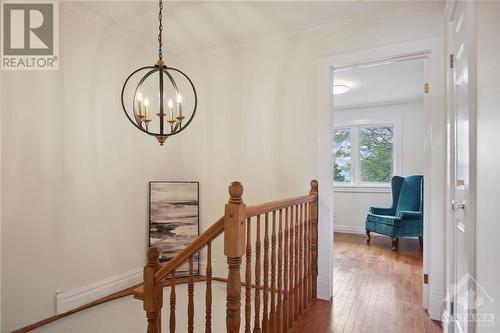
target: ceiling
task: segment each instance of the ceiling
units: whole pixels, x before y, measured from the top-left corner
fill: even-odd
[[[424,59],[414,59],[412,60],[400,60],[392,62],[382,62],[349,67],[334,71],[334,83],[346,84],[350,87],[349,91],[343,94],[334,95],[334,109],[341,109],[380,104],[417,100],[423,98],[424,70]]]
[[[165,4],[164,17],[166,46],[168,55],[175,57],[226,47],[247,42],[264,37],[293,32],[352,19],[373,19],[374,15],[390,18],[412,15],[424,12],[429,12],[444,9],[444,1],[197,1],[169,1]],[[61,8],[74,9],[80,11],[86,11],[95,18],[99,18],[121,30],[125,33],[155,47],[157,29],[157,11],[158,5],[156,1],[78,1],[76,2],[61,2]]]

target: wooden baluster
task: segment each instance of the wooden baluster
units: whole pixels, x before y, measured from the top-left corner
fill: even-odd
[[[268,277],[269,273],[269,244],[268,229],[269,219],[268,213],[265,214],[264,235],[264,280],[263,303],[263,319],[262,328],[264,333],[269,333],[270,331],[269,327],[268,306],[269,279]]]
[[[310,195],[314,195],[316,196],[315,200],[311,203],[310,214],[312,236],[311,239],[311,256],[312,260],[311,264],[312,272],[312,297],[317,299],[317,286],[318,264],[318,255],[317,251],[318,245],[318,182],[315,180],[311,180],[311,186]]]
[[[193,269],[193,256],[189,256],[189,260],[188,293],[188,331],[189,333],[193,333],[194,331],[194,290]]]
[[[289,234],[290,232],[290,243],[289,266],[289,278],[290,282],[289,287],[289,328],[294,328],[295,317],[294,313],[295,305],[294,307],[295,299],[294,276],[294,255],[295,251],[294,249],[295,245],[294,234],[293,218],[294,214],[294,207],[290,207]]]
[[[211,247],[211,242],[207,242],[207,256],[206,279],[206,297],[205,301],[206,305],[205,324],[205,333],[211,333],[211,329],[212,309],[211,311],[212,305],[212,270]]]
[[[305,244],[304,247],[304,270],[305,268],[304,275],[304,307],[307,312],[309,301],[309,232],[308,213],[309,203],[305,203],[304,220],[304,234],[305,232],[304,239]]]
[[[283,261],[283,220],[282,222],[283,216],[283,212],[281,208],[279,211],[278,242],[278,265],[277,288],[277,299],[276,322],[276,329],[278,333],[283,333],[283,306],[282,299],[283,285],[282,281]]]
[[[272,211],[272,227],[271,248],[272,246],[271,253],[271,299],[270,318],[271,332],[276,332],[276,211]]]
[[[313,281],[312,278],[312,263],[313,265],[312,256],[312,233],[313,233],[311,217],[311,211],[312,203],[309,203],[308,219],[309,231],[309,241],[308,239],[309,245],[308,247],[309,251],[309,294],[310,302],[311,302],[313,297],[312,288]]]
[[[313,263],[312,256],[312,233],[313,233],[311,217],[312,203],[309,203],[308,219],[309,231],[309,238],[308,240],[309,244],[308,248],[309,252],[309,269],[309,278],[308,276],[309,282],[309,300],[311,303],[313,296],[313,291],[312,293],[313,288],[312,286],[313,282],[312,275],[312,267]]]
[[[251,326],[251,218],[247,218],[247,226],[246,237],[247,235],[246,244],[246,260],[245,283],[246,291],[245,294],[245,333],[250,333],[251,329],[250,324]]]
[[[310,245],[309,241],[310,237],[309,211],[310,205],[309,203],[306,204],[305,221],[305,227],[306,231],[305,242],[306,242],[305,249],[306,265],[305,263],[306,270],[305,274],[306,284],[305,282],[306,288],[306,294],[305,298],[306,302],[306,310],[308,309],[310,300],[310,287],[309,289],[310,283],[309,275],[310,273],[310,257],[309,259],[310,251]]]
[[[260,225],[260,215],[257,216],[256,235],[256,244],[255,242],[256,250],[255,275],[255,298],[254,302],[255,307],[254,310],[255,314],[254,323],[254,328],[253,333],[261,333],[260,322],[260,280],[261,266],[260,255],[261,249],[260,232],[261,234]]]
[[[155,283],[155,273],[160,269],[160,260],[159,262],[160,252],[158,248],[150,248],[147,252],[148,263],[144,268],[144,281],[143,286],[144,290],[143,301],[143,307],[146,313],[147,321],[147,333],[160,333],[161,325],[161,310],[163,303],[163,287],[161,283]]]
[[[303,204],[303,211],[301,227],[302,231],[301,230],[302,248],[302,272],[301,276],[302,282],[302,310],[303,314],[306,307],[306,288],[307,288],[305,275],[306,269],[306,257],[305,253],[306,243],[305,239],[306,237],[306,232],[305,225],[306,221],[305,217],[306,211],[306,206],[307,205]]]
[[[169,329],[170,333],[175,333],[176,323],[176,315],[175,311],[176,303],[176,293],[175,289],[176,285],[175,269],[171,274],[171,280],[170,305],[170,310]]]
[[[294,227],[295,231],[295,243],[294,266],[294,279],[295,283],[294,284],[295,288],[294,311],[294,315],[296,322],[299,318],[299,302],[300,298],[299,287],[299,246],[300,242],[299,237],[299,207],[296,205],[295,223]]]
[[[224,254],[227,256],[228,272],[226,314],[226,329],[227,333],[239,333],[241,318],[241,259],[245,252],[245,236],[246,230],[245,226],[246,212],[246,206],[242,201],[243,188],[242,184],[238,182],[233,182],[229,187],[229,200],[225,207],[224,228]]]
[[[303,311],[303,252],[302,254],[303,246],[303,225],[302,227],[303,221],[303,205],[300,205],[299,210],[299,219],[298,223],[299,239],[299,267],[298,271],[299,277],[298,276],[299,283],[298,287],[299,293],[299,303],[298,301],[299,307],[299,315],[302,315]]]
[[[301,235],[302,243],[302,272],[301,276],[302,282],[302,311],[304,314],[306,307],[306,303],[307,301],[306,296],[307,292],[306,291],[307,287],[306,276],[306,252],[305,250],[307,245],[306,240],[306,217],[305,219],[306,213],[306,205],[305,203],[301,206],[303,206],[303,211],[301,227],[302,229]]]
[[[283,302],[283,331],[286,332],[288,331],[289,314],[288,310],[289,304],[289,293],[288,289],[289,281],[288,267],[289,247],[289,234],[288,230],[289,210],[288,206],[285,210],[285,218],[284,225],[285,229],[284,234],[284,271]]]

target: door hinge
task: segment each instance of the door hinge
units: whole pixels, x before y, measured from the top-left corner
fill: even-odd
[[[450,54],[450,68],[453,69],[454,67],[454,58],[453,54]]]
[[[428,284],[428,274],[424,274],[424,284]]]
[[[453,315],[454,313],[454,302],[450,302],[450,314]]]
[[[424,91],[425,93],[429,93],[429,89],[430,91],[429,87],[429,83],[425,83],[424,86]]]

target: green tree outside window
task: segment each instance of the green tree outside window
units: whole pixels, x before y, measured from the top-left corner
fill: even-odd
[[[333,181],[337,183],[389,183],[394,173],[394,126],[355,126],[334,129],[334,138],[333,161],[334,166],[333,175]],[[355,166],[356,174],[352,174]]]
[[[359,145],[361,182],[371,182],[382,183],[389,182],[393,174],[393,127],[361,127],[359,133]]]
[[[333,157],[334,161],[334,182],[340,182],[347,183],[351,182],[352,177],[351,166],[351,128],[343,128],[341,129],[335,129],[334,134],[334,152]]]

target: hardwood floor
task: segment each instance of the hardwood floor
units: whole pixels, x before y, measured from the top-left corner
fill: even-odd
[[[333,302],[321,301],[316,301],[311,308],[307,316],[295,332],[312,332],[316,333],[331,332],[361,332],[365,333],[380,332],[395,332],[400,333],[423,332],[436,333],[442,331],[439,323],[431,320],[426,312],[422,307],[422,253],[417,239],[401,239],[399,245],[399,251],[395,252],[391,251],[391,238],[373,235],[371,245],[366,245],[366,236],[336,233],[334,247],[334,290]]]

